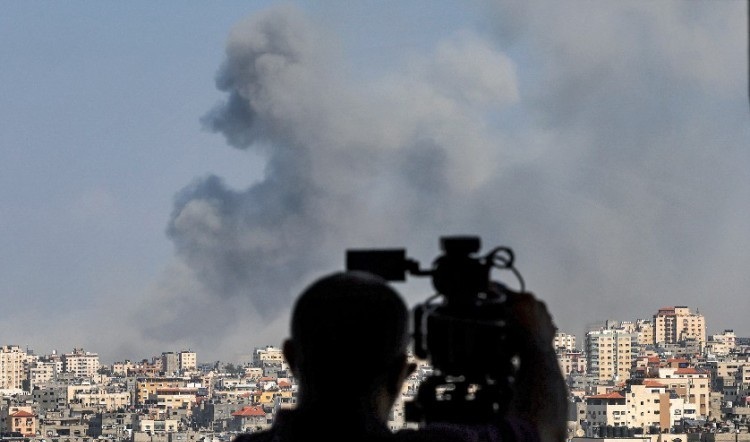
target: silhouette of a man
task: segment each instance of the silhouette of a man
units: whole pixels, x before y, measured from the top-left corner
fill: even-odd
[[[429,429],[392,431],[387,426],[389,413],[400,393],[403,383],[416,367],[408,362],[407,348],[409,343],[409,311],[402,297],[383,279],[367,272],[348,271],[330,274],[319,279],[306,288],[296,300],[291,317],[291,335],[283,344],[283,354],[298,382],[297,405],[295,409],[279,411],[271,428],[260,432],[239,435],[233,442],[247,442],[321,440],[375,441],[498,441],[498,436],[492,431],[465,429],[458,425],[436,425]],[[542,313],[547,314],[545,307],[529,295],[525,314],[532,329],[540,329],[535,322],[541,305]],[[512,436],[520,442],[538,442],[536,427],[528,425]],[[565,439],[551,438],[540,442],[561,442]]]

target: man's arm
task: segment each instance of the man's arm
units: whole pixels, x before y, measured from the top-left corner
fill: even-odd
[[[519,373],[516,378],[514,393],[510,407],[510,414],[522,418],[535,426],[538,430],[541,442],[565,442],[567,438],[567,425],[568,391],[553,346],[553,341],[556,329],[544,303],[528,293],[514,294],[509,301],[511,313],[521,342]]]

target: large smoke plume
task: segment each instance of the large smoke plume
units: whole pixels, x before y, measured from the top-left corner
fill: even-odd
[[[742,19],[736,3],[658,2],[596,3],[517,3],[492,6],[487,15],[493,38],[468,32],[447,36],[433,51],[398,71],[365,80],[356,76],[336,38],[292,6],[276,7],[238,23],[231,32],[216,84],[226,99],[202,118],[207,129],[223,135],[230,146],[263,154],[267,165],[263,178],[245,190],[229,189],[217,175],[200,178],[179,193],[168,229],[180,262],[174,274],[181,287],[165,287],[149,308],[162,313],[145,316],[147,333],[169,342],[192,342],[210,357],[227,357],[266,343],[277,344],[285,332],[285,316],[297,291],[317,275],[342,268],[346,248],[401,246],[426,264],[438,254],[438,236],[460,233],[480,234],[486,247],[504,244],[513,248],[529,288],[547,301],[561,330],[580,334],[587,320],[646,318],[663,305],[682,304],[701,309],[711,325],[742,329],[729,308],[748,312],[748,183],[748,121],[746,95],[741,94],[746,67],[735,58],[744,51]],[[430,293],[404,290],[412,303]]]

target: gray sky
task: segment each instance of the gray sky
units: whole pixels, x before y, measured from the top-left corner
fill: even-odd
[[[526,2],[252,2],[4,3],[0,17],[0,165],[0,343],[27,346],[40,354],[80,347],[99,353],[105,363],[184,349],[197,350],[199,361],[235,360],[260,345],[278,345],[287,332],[287,319],[293,296],[316,276],[343,268],[346,248],[402,247],[427,267],[440,252],[438,239],[444,235],[473,234],[482,237],[483,252],[500,245],[512,247],[528,289],[546,301],[560,329],[581,336],[586,324],[597,320],[650,318],[661,306],[686,305],[705,314],[710,334],[728,329],[749,337],[750,285],[750,106],[748,102],[747,2],[741,1],[564,1]],[[413,306],[432,293],[428,280],[414,278],[398,286]],[[513,286],[512,274],[498,272],[492,276]]]

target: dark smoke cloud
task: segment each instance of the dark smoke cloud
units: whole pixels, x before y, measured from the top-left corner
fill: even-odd
[[[499,244],[513,247],[529,288],[548,302],[561,329],[579,334],[586,322],[604,318],[629,319],[647,317],[663,305],[684,304],[701,309],[711,326],[732,328],[750,335],[721,303],[747,308],[748,224],[748,116],[740,79],[744,67],[734,59],[743,52],[737,4],[677,3],[544,2],[544,7],[525,3],[495,4],[488,15],[496,40],[469,33],[447,36],[434,51],[404,69],[361,84],[351,75],[335,40],[293,7],[274,8],[238,24],[231,32],[216,85],[227,99],[205,115],[202,122],[236,148],[254,150],[265,156],[268,165],[263,179],[245,190],[231,190],[216,175],[199,179],[179,193],[168,229],[189,287],[164,289],[151,306],[182,305],[172,318],[149,317],[151,335],[198,336],[209,354],[229,354],[230,348],[280,342],[293,295],[315,275],[342,268],[345,248],[402,246],[426,265],[438,254],[438,236],[469,233],[481,235],[486,249]],[[203,325],[173,326],[191,310]],[[403,287],[412,303],[429,294]]]
[[[421,89],[407,107],[410,113],[402,112],[405,121],[400,121],[397,109],[406,96],[374,100],[371,94],[357,95],[329,69],[338,62],[317,48],[324,39],[296,9],[274,9],[240,24],[231,32],[226,61],[218,74],[217,87],[228,94],[226,102],[213,109],[203,120],[209,129],[223,134],[231,145],[240,148],[260,148],[268,157],[267,175],[262,182],[240,193],[227,189],[217,177],[204,178],[180,193],[169,229],[178,251],[211,290],[225,297],[248,291],[255,306],[265,315],[287,307],[290,285],[316,262],[330,264],[332,256],[342,255],[345,242],[369,230],[373,222],[388,227],[403,223],[406,230],[414,228],[406,223],[430,212],[441,213],[443,207],[432,207],[433,197],[459,190],[474,179],[469,159],[462,166],[467,176],[451,176],[457,158],[450,158],[451,138],[476,137],[459,125],[478,126],[459,116],[465,109],[465,98],[455,83],[450,91],[456,98],[437,94],[435,86],[412,79],[393,85],[399,95],[413,86]],[[512,80],[481,75],[462,63],[459,48],[446,46],[433,73],[449,76],[435,80],[447,86],[456,69],[469,69],[464,89],[484,99],[488,92],[500,97],[506,92],[491,89],[499,82],[513,95]],[[463,48],[489,51],[477,42],[466,41]],[[425,201],[416,213],[403,217],[418,201]],[[473,150],[490,150],[485,141]],[[381,219],[364,216],[369,209],[373,215],[385,215]],[[404,202],[393,193],[404,191]],[[502,64],[508,61],[490,53]],[[326,241],[333,241],[335,247],[326,247]]]

